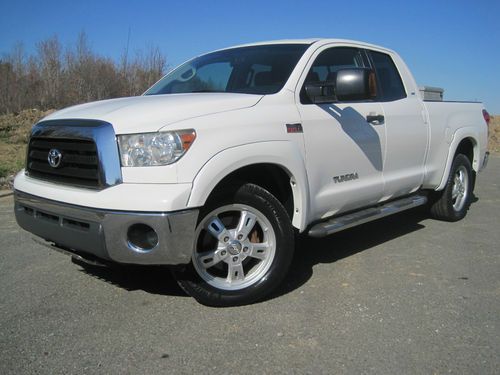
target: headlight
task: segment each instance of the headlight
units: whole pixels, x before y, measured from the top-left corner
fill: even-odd
[[[140,134],[122,135],[118,136],[118,141],[122,167],[158,166],[170,164],[178,160],[189,148],[196,137],[196,132],[192,129],[183,130],[168,132],[146,133]]]

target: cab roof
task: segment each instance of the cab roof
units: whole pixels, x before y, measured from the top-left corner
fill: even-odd
[[[302,39],[291,39],[273,40],[242,44],[220,49],[220,50],[224,50],[234,48],[254,46],[264,45],[283,44],[304,44],[311,45],[316,44],[319,46],[326,44],[338,43],[339,44],[350,44],[362,47],[372,48],[389,52],[394,53],[394,51],[384,47],[360,41],[344,39],[326,38],[306,38]]]

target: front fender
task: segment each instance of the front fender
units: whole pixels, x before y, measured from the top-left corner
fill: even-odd
[[[292,222],[293,226],[302,231],[306,228],[308,212],[309,192],[305,164],[301,152],[294,143],[286,141],[267,141],[242,145],[226,149],[216,154],[204,164],[195,177],[192,190],[188,202],[188,207],[199,207],[205,204],[210,194],[220,181],[229,174],[243,167],[261,163],[274,164],[284,169],[290,177],[291,188],[293,193],[294,211]]]

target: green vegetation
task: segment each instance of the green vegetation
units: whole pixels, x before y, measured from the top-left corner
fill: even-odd
[[[32,125],[36,123],[38,120],[47,115],[53,111],[41,111],[33,109],[21,111],[19,114],[0,115],[0,178],[6,178],[14,174],[23,168],[25,161],[26,145]]]

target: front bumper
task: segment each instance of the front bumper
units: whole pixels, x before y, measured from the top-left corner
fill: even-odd
[[[88,208],[59,202],[38,197],[15,190],[15,214],[17,222],[22,228],[59,246],[78,252],[89,254],[104,260],[130,264],[167,265],[186,264],[190,262],[192,253],[194,232],[198,215],[198,209],[170,212],[129,212]],[[129,227],[135,224],[143,224],[153,228],[158,237],[158,244],[149,250],[141,250],[131,244],[128,238]]]

